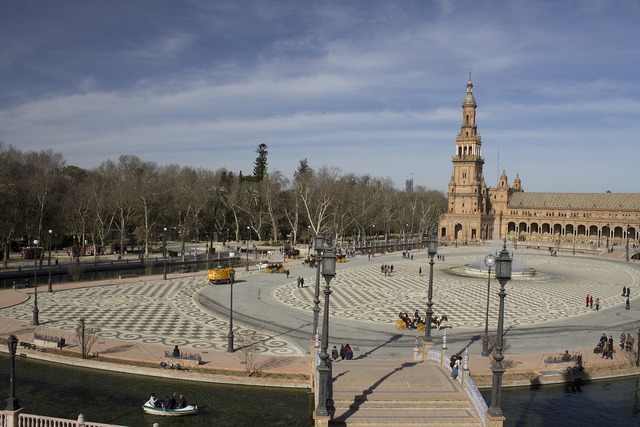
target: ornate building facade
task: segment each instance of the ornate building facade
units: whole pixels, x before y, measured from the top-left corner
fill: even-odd
[[[453,172],[448,187],[448,210],[439,217],[439,239],[446,242],[465,243],[501,239],[547,245],[574,244],[609,247],[615,244],[631,242],[637,246],[640,226],[640,193],[526,193],[518,175],[511,186],[504,170],[495,188],[488,187],[485,182],[483,172],[484,159],[481,155],[482,140],[477,131],[476,116],[477,105],[473,93],[473,84],[469,78],[465,99],[462,105],[462,124],[455,143],[455,153],[452,158]]]

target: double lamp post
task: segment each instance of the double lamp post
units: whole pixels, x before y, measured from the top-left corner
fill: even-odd
[[[322,251],[322,259],[316,258],[317,263],[322,263],[322,276],[325,278],[323,316],[320,357],[320,362],[317,368],[318,374],[318,393],[317,406],[315,411],[315,415],[321,417],[330,417],[330,390],[331,368],[329,360],[328,348],[329,328],[329,297],[331,293],[330,283],[335,275],[336,261],[335,253],[333,247],[323,247],[324,239],[319,233],[316,237],[315,249],[318,252]],[[316,284],[316,299],[320,300],[318,296],[319,288],[319,278]],[[314,307],[314,320],[320,310],[316,310],[317,304]],[[318,237],[322,238],[318,242]]]

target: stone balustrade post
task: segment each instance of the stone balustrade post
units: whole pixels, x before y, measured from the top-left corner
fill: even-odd
[[[85,419],[83,414],[79,414],[77,421],[77,427],[85,427]]]

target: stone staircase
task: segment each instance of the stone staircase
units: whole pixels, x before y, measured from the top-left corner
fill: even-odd
[[[367,427],[380,426],[391,427],[400,426],[404,427],[437,426],[482,426],[482,422],[459,382],[451,379],[447,370],[435,363],[428,361],[424,362],[392,360],[344,360],[333,364],[333,396],[335,412],[329,426]]]

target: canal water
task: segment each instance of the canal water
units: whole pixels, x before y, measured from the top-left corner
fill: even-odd
[[[304,390],[235,386],[188,382],[75,368],[16,357],[16,393],[25,412],[35,414],[74,419],[82,412],[89,421],[131,426],[152,426],[155,421],[162,427],[183,426],[293,426],[312,427],[313,396]],[[507,419],[506,426],[512,427],[561,426],[565,427],[580,426],[640,426],[640,377],[619,380],[592,382],[579,385],[559,385],[531,388],[503,389],[501,407]],[[160,399],[171,393],[184,394],[188,401],[200,407],[197,415],[172,419],[144,415],[141,406],[153,391]],[[0,403],[9,395],[10,357],[0,353]],[[490,391],[483,391],[485,399],[490,401]]]
[[[107,423],[134,427],[151,426],[157,421],[161,427],[188,426],[293,426],[308,427],[312,425],[313,396],[305,390],[222,385],[148,377],[85,369],[16,357],[16,394],[25,413],[72,419],[77,419],[78,414],[83,413],[87,421]],[[198,404],[199,411],[197,415],[172,418],[146,415],[141,408],[152,392],[162,399],[169,394],[184,395],[190,404]],[[6,354],[0,354],[0,403],[3,407],[9,394],[10,357]]]

